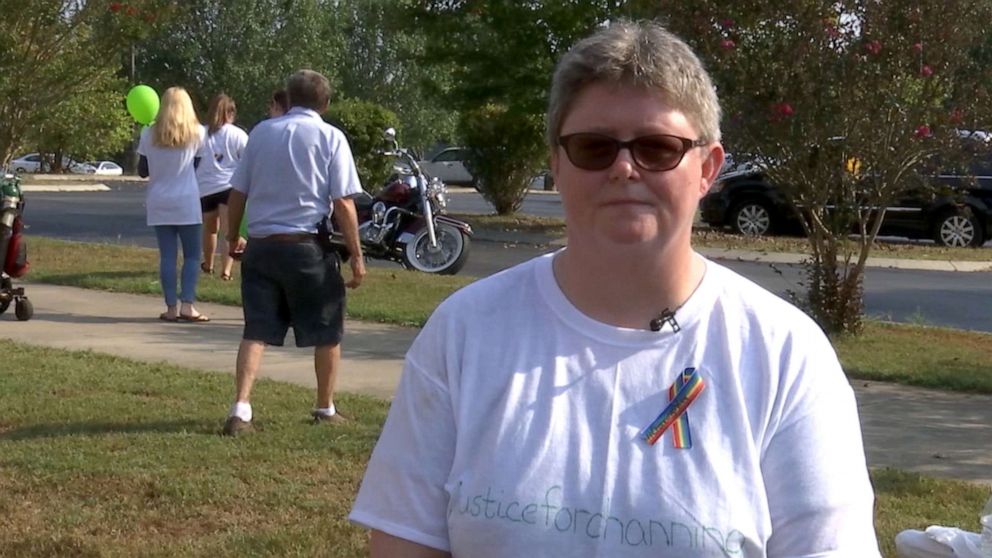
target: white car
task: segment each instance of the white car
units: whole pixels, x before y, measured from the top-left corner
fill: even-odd
[[[30,153],[14,159],[10,163],[9,168],[16,173],[32,173],[39,172],[42,166],[42,156],[38,153]]]
[[[73,173],[102,175],[115,176],[120,176],[124,173],[122,167],[113,161],[92,161],[73,165],[70,169]]]
[[[10,161],[9,169],[17,173],[34,173],[50,171],[46,162],[39,153],[29,153]],[[62,163],[63,168],[72,172],[85,172],[80,170],[84,164],[76,161],[67,156],[63,156]]]
[[[474,185],[475,179],[466,167],[465,162],[469,156],[471,150],[461,147],[447,147],[427,160],[419,161],[420,168],[429,176],[440,178],[445,184],[470,186]]]

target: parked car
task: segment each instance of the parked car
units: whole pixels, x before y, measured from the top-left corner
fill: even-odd
[[[14,172],[19,173],[38,172],[41,170],[43,162],[41,155],[38,153],[29,153],[27,154],[12,160],[9,166]]]
[[[17,173],[31,173],[44,172],[49,170],[47,162],[40,153],[29,153],[11,161],[9,168]],[[62,163],[62,167],[72,172],[76,172],[79,167],[82,164],[67,156],[63,156]]]
[[[123,168],[113,161],[91,161],[73,165],[70,169],[71,172],[81,174],[89,174],[115,176],[119,176],[123,174]]]
[[[420,167],[428,176],[440,178],[445,183],[449,185],[474,186],[475,180],[472,174],[468,169],[466,163],[471,153],[470,149],[462,147],[449,147],[440,151],[433,156],[419,162]]]
[[[967,169],[942,171],[923,177],[928,186],[910,190],[887,209],[880,234],[920,239],[929,238],[944,246],[980,246],[992,236],[992,155],[987,153],[975,156]],[[729,227],[734,233],[759,236],[781,232],[801,230],[796,210],[788,201],[780,188],[768,181],[761,167],[751,163],[739,163],[735,166],[727,166],[710,191],[700,202],[701,220],[713,227]]]

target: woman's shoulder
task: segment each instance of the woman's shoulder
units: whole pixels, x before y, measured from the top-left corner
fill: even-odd
[[[235,124],[231,123],[227,123],[221,127],[221,131],[226,134],[237,137],[241,137],[242,136],[247,137],[248,133],[241,127]]]
[[[763,331],[770,335],[789,335],[815,333],[822,333],[819,327],[809,315],[790,301],[726,267],[711,261],[707,261],[707,273],[712,275],[708,278],[719,290],[717,298],[724,314],[747,323],[749,329]]]
[[[512,308],[518,300],[535,292],[538,279],[537,275],[544,266],[551,266],[545,259],[552,255],[544,255],[529,260],[467,285],[456,291],[440,304],[437,310],[440,314],[452,313],[461,316],[493,316]]]

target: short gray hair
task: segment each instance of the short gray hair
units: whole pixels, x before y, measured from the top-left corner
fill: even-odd
[[[306,69],[302,69],[291,75],[287,80],[286,89],[290,106],[299,106],[318,111],[326,109],[332,93],[332,89],[328,79],[320,73]]]
[[[619,21],[601,29],[578,43],[559,61],[552,81],[547,118],[546,138],[550,147],[554,149],[563,122],[571,106],[587,85],[595,83],[608,83],[658,90],[673,107],[683,112],[705,141],[719,141],[721,112],[716,91],[700,60],[686,43],[657,23],[649,21]]]

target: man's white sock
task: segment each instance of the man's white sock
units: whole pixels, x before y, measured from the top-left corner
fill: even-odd
[[[246,422],[250,422],[253,416],[251,404],[247,402],[236,402],[231,406],[230,416],[235,416]]]
[[[333,402],[329,407],[325,408],[316,408],[314,411],[315,413],[320,414],[327,416],[332,416],[336,414],[336,410]]]

